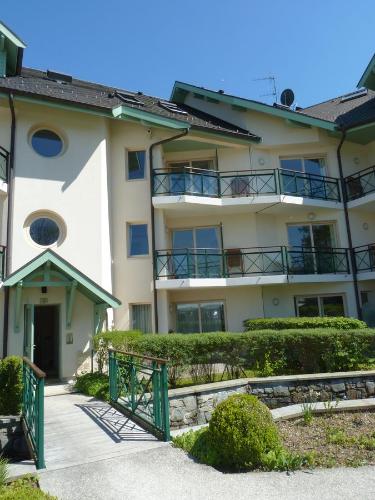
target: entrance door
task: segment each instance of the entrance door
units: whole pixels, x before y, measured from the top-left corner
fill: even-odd
[[[59,323],[59,306],[55,305],[34,306],[34,342],[35,346],[34,351],[34,362],[40,369],[44,371],[49,378],[58,378],[59,372],[58,367]]]

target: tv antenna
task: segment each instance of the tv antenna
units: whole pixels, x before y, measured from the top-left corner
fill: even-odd
[[[268,81],[270,85],[271,89],[271,93],[261,94],[260,97],[272,96],[274,97],[274,101],[277,102],[277,92],[276,81],[276,77],[272,75],[269,76],[255,79],[252,81]]]

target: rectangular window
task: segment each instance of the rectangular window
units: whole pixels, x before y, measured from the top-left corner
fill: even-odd
[[[294,171],[304,173],[325,176],[325,157],[291,157],[289,158],[280,158],[280,165],[282,169]]]
[[[132,330],[138,330],[144,333],[151,333],[152,331],[151,308],[151,304],[135,304],[131,306],[131,310]]]
[[[142,151],[127,151],[127,179],[130,180],[145,179],[145,171],[146,153],[143,149]]]
[[[176,304],[176,330],[180,333],[195,333],[225,331],[224,304],[223,302],[205,302],[207,303],[184,304]]]
[[[149,254],[148,236],[147,229],[147,224],[128,224],[128,238],[129,252],[129,256],[143,256]]]
[[[297,315],[303,317],[326,316],[345,316],[344,297],[341,295],[328,295],[326,296],[317,296],[295,297]]]

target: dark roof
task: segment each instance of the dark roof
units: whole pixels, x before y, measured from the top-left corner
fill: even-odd
[[[175,113],[159,106],[158,102],[167,100],[145,95],[139,92],[134,92],[75,79],[70,82],[57,81],[47,77],[47,73],[42,71],[23,67],[20,75],[0,78],[0,89],[5,89],[16,94],[57,101],[67,104],[99,110],[110,113],[112,109],[121,105],[151,113],[163,117],[185,122],[195,129],[203,129],[244,139],[260,140],[259,137],[240,127],[203,112],[181,104],[180,108],[186,111],[186,114]],[[126,103],[117,96],[115,92],[131,94],[139,101],[139,105]]]
[[[317,118],[328,120],[344,128],[351,128],[363,124],[375,121],[375,91],[367,90],[366,95],[361,95],[361,91],[358,91],[358,97],[354,92],[351,99],[351,95],[340,96],[318,104],[300,110],[301,113]]]

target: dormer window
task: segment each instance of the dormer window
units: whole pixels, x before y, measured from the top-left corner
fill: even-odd
[[[22,62],[23,50],[26,46],[19,37],[15,34],[4,24],[0,21],[0,77],[12,76],[20,73],[22,66]]]

